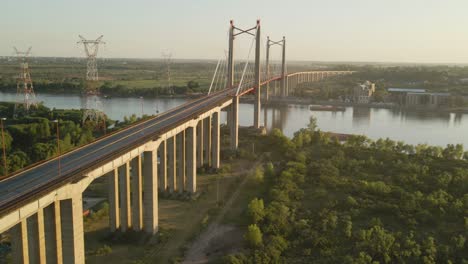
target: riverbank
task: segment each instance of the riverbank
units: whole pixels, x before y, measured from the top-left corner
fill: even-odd
[[[285,97],[270,96],[268,100],[262,100],[262,104],[266,106],[277,106],[300,105],[318,105],[323,106],[346,107],[375,108],[386,109],[396,109],[414,111],[426,111],[437,112],[460,113],[468,113],[468,107],[436,107],[438,108],[430,107],[423,107],[425,106],[417,107],[407,107],[399,105],[392,103],[373,103],[361,104],[350,102],[335,101],[333,100],[329,101],[321,100],[315,100],[311,98],[293,97]],[[253,104],[255,99],[253,96],[245,96],[240,99],[240,103],[246,103]]]

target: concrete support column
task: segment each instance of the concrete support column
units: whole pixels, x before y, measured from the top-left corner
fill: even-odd
[[[186,129],[186,149],[187,171],[187,182],[186,187],[188,192],[193,193],[197,192],[196,191],[196,170],[197,166],[196,157],[196,141],[197,135],[196,133],[197,131],[195,127],[190,127]]]
[[[218,169],[220,168],[220,112],[215,112],[212,117],[213,121],[212,126],[212,136],[213,134],[212,142],[211,155],[212,155],[211,159],[212,165],[213,168]]]
[[[120,228],[120,211],[119,202],[118,173],[117,169],[114,169],[114,170],[108,173],[109,198],[109,221],[110,231],[113,232]]]
[[[286,75],[286,41],[284,36],[283,36],[282,55],[282,60],[281,77],[282,75],[281,83],[281,87],[280,87],[282,95],[284,96],[287,94],[288,84],[288,79]]]
[[[60,203],[61,202],[57,201],[52,204],[44,208],[44,231],[46,247],[46,262],[53,264],[62,264],[62,239],[61,228],[60,207]]]
[[[29,264],[29,257],[28,240],[27,225],[26,220],[22,220],[21,222],[16,225],[10,230],[11,238],[12,255],[13,259],[12,259],[14,264]]]
[[[204,163],[203,147],[204,147],[203,141],[204,137],[203,138],[204,132],[204,120],[202,119],[197,123],[196,130],[197,130],[196,133],[197,138],[196,139],[196,152],[197,157],[196,159],[197,163],[197,167],[202,167]]]
[[[63,258],[63,264],[85,264],[83,218],[82,195],[79,194],[70,199],[60,201],[61,213],[62,238]]]
[[[177,189],[179,192],[183,192],[185,188],[185,179],[186,175],[185,170],[185,165],[186,161],[185,154],[185,131],[181,131],[177,136],[177,140],[178,144],[177,145]]]
[[[166,191],[168,183],[167,178],[167,146],[166,141],[162,141],[158,149],[159,153],[159,160],[158,175],[159,183],[158,181],[159,190],[162,191]]]
[[[211,167],[211,143],[212,145],[211,138],[211,127],[212,125],[211,116],[209,116],[203,120],[203,133],[204,131],[203,138],[203,143],[204,159],[203,157],[204,164],[206,164]]]
[[[167,148],[168,160],[167,169],[168,189],[171,193],[175,191],[177,187],[176,170],[176,140],[175,136],[172,137],[167,139]]]
[[[259,128],[260,126],[260,122],[261,102],[261,78],[260,73],[261,75],[260,64],[260,52],[261,46],[260,44],[261,40],[260,35],[261,37],[261,31],[260,22],[258,19],[257,23],[256,38],[255,62],[255,84],[254,82],[255,90],[254,113],[254,128]]]
[[[131,228],[131,208],[130,185],[130,174],[129,165],[130,164],[126,163],[118,168],[119,177],[120,211],[121,231],[123,232],[127,231],[130,226]]]
[[[136,156],[131,162],[131,169],[132,173],[131,182],[131,187],[132,191],[131,194],[132,200],[131,204],[132,214],[132,224],[133,230],[137,231],[141,231],[143,227],[143,212],[142,197],[143,193],[142,186],[142,160],[141,155]]]
[[[45,251],[44,228],[44,220],[43,209],[39,208],[37,213],[27,218],[28,237],[29,259],[30,263],[46,263],[45,255]]]
[[[157,170],[158,172],[157,155],[156,150],[144,152],[143,168],[144,192],[144,204],[143,202],[144,210],[144,232],[151,234],[155,234],[158,230],[158,201]]]
[[[230,128],[231,122],[232,124],[231,118],[232,120],[231,108],[230,106],[225,108],[226,114],[226,123],[228,128]]]
[[[239,96],[233,96],[231,107],[231,115],[230,134],[231,150],[237,150],[238,146],[238,114],[239,100]]]

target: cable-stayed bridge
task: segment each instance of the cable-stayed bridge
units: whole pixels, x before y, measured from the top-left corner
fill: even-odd
[[[317,81],[328,77],[353,73],[348,71],[319,71],[286,73],[286,38],[276,42],[269,39],[262,45],[260,20],[250,29],[240,29],[230,21],[228,51],[218,63],[207,95],[112,134],[60,156],[25,169],[14,174],[0,182],[0,234],[7,231],[11,233],[14,263],[85,263],[82,192],[97,178],[106,177],[108,181],[110,230],[125,232],[130,229],[153,234],[158,231],[158,192],[184,192],[195,193],[197,189],[197,168],[203,166],[220,168],[220,121],[221,111],[228,111],[230,146],[235,151],[238,145],[238,120],[239,98],[247,94],[255,95],[254,128],[260,128],[260,112],[262,95],[267,99],[269,95],[286,96],[294,92],[299,84]],[[252,41],[246,58],[235,60],[234,40],[241,35],[249,36]],[[269,60],[272,46],[281,46],[281,61]],[[266,59],[261,59],[261,47],[266,47]]]

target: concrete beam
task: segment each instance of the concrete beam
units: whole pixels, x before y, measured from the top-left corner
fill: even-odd
[[[30,263],[45,263],[46,259],[45,258],[45,252],[44,229],[44,223],[43,210],[39,209],[37,213],[27,219],[28,235],[28,239],[29,257]]]
[[[176,137],[174,136],[167,139],[167,149],[168,159],[167,157],[168,163],[168,176],[167,174],[168,182],[168,189],[171,193],[175,191],[177,187],[176,166],[176,148],[177,146]]]
[[[132,191],[131,193],[132,201],[131,205],[132,213],[132,224],[133,230],[137,231],[141,231],[143,227],[143,210],[142,197],[143,193],[142,186],[142,159],[140,155],[136,157],[131,161],[131,173],[132,171],[131,180],[131,187]]]
[[[11,236],[13,264],[29,264],[29,257],[28,238],[27,225],[26,220],[23,220],[12,228],[11,228],[10,232]]]
[[[114,170],[108,173],[109,200],[109,221],[110,231],[113,232],[120,228],[120,210],[119,203],[119,190],[118,185],[119,187],[118,173],[117,169],[114,169]]]
[[[60,201],[61,213],[62,238],[63,256],[63,264],[84,264],[85,262],[84,240],[83,217],[82,197],[81,194],[69,199]]]
[[[211,116],[209,116],[204,119],[203,124],[203,133],[204,131],[203,138],[203,152],[204,156],[203,158],[204,164],[206,164],[211,167],[211,128],[212,124],[211,120]]]
[[[154,234],[158,231],[158,179],[157,174],[158,170],[157,155],[156,150],[144,152],[143,161],[144,199],[143,203],[144,221],[143,225],[145,233]]]
[[[238,146],[238,116],[239,100],[239,96],[233,96],[232,100],[231,111],[231,115],[230,134],[231,150],[237,150]]]
[[[177,148],[177,190],[182,193],[184,191],[185,187],[185,180],[186,176],[185,167],[186,162],[185,153],[185,130],[180,132],[177,136],[177,143],[178,141]]]
[[[212,142],[211,154],[212,166],[213,168],[218,169],[220,168],[220,112],[216,112],[213,114],[212,135],[213,135]]]
[[[44,223],[46,250],[46,262],[53,264],[62,264],[62,245],[60,211],[60,203],[58,200],[44,209]]]
[[[165,140],[163,140],[160,145],[158,149],[159,155],[158,179],[159,179],[158,185],[160,191],[166,191],[167,189],[168,182],[167,177],[167,145]]]
[[[188,192],[193,193],[195,193],[197,189],[196,186],[196,169],[197,165],[196,158],[196,140],[197,136],[196,133],[197,131],[195,127],[189,127],[186,131],[186,149],[187,171],[187,182],[186,187]]]
[[[196,132],[196,155],[197,155],[196,159],[197,163],[197,167],[202,167],[204,163],[204,157],[203,153],[204,143],[203,144],[204,138],[204,119],[200,119],[196,127],[197,131]]]
[[[130,167],[127,162],[118,168],[119,178],[119,185],[120,211],[121,227],[121,231],[123,232],[127,231],[130,226],[131,228],[131,207],[130,184]]]

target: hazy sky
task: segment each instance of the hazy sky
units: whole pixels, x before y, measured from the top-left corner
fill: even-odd
[[[257,18],[261,18],[263,38],[269,35],[279,40],[284,34],[287,38],[287,57],[291,60],[423,62],[445,62],[468,63],[468,0],[282,0],[164,0],[0,0],[0,55],[12,55],[12,46],[24,49],[32,45],[34,56],[84,56],[81,47],[76,44],[79,33],[88,38],[94,38],[102,34],[107,43],[100,55],[107,57],[158,58],[163,50],[170,50],[176,58],[197,59],[217,59],[227,47],[227,30],[230,19],[234,19],[236,25],[243,27],[254,26]],[[248,40],[236,45],[248,46]]]

